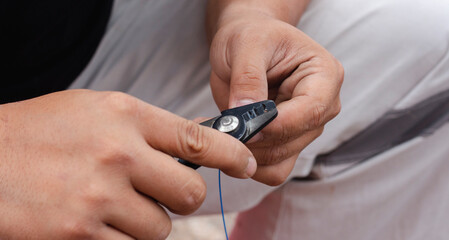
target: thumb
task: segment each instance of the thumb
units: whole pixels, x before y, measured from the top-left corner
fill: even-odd
[[[229,107],[232,108],[268,99],[268,86],[266,73],[267,65],[260,54],[245,53],[235,57],[234,61],[232,61],[231,70],[230,92],[229,99]]]

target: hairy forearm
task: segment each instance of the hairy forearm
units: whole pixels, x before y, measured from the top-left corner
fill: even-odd
[[[311,0],[208,0],[206,25],[208,37],[210,40],[221,25],[229,20],[238,16],[256,14],[263,14],[280,20],[291,24],[296,25],[305,9],[310,1]]]

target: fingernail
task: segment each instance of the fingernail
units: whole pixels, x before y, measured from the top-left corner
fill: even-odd
[[[263,140],[263,134],[260,132],[258,133],[248,140],[246,143],[250,144],[251,143],[259,142],[259,141]]]
[[[233,102],[230,106],[230,108],[233,108],[242,106],[250,104],[257,102],[251,99],[241,99],[243,100],[239,100],[235,102]]]
[[[252,156],[248,158],[248,164],[246,169],[246,173],[248,177],[250,177],[254,175],[256,171],[257,167],[257,163],[255,158]]]

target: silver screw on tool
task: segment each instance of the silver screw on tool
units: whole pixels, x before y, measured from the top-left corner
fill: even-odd
[[[231,115],[227,115],[227,116],[222,117],[219,122],[219,124],[217,128],[220,132],[226,132],[224,133],[230,132],[234,130],[238,127],[239,123],[239,119],[236,117]]]

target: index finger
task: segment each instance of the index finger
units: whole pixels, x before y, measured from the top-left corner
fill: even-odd
[[[178,157],[199,165],[220,169],[230,176],[241,178],[247,178],[252,176],[256,172],[257,164],[250,150],[241,142],[229,135],[220,132],[214,129],[202,126],[192,121],[184,119],[164,110],[149,106],[143,115],[143,122],[154,124],[144,124],[143,129],[143,134],[148,144],[154,148],[175,157]]]

